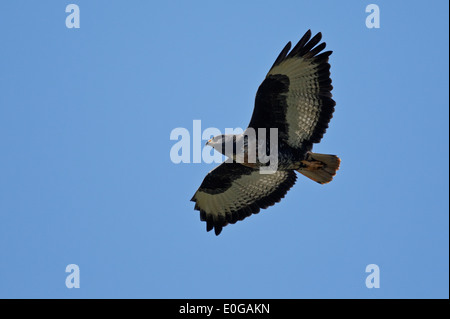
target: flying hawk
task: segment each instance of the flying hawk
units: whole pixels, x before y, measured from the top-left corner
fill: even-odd
[[[320,32],[312,38],[309,29],[290,52],[291,42],[286,45],[277,58],[257,91],[253,116],[244,134],[216,136],[206,143],[230,158],[207,174],[199,188],[191,199],[195,204],[195,210],[200,211],[200,221],[206,221],[206,231],[214,230],[216,235],[220,234],[224,226],[235,223],[280,201],[296,181],[296,171],[321,184],[330,182],[339,168],[340,160],[336,155],[319,154],[311,152],[314,143],[318,143],[325,133],[334,111],[335,102],[332,98],[329,57],[333,51],[322,52],[326,46],[325,42],[320,43],[322,36]],[[258,156],[255,161],[250,161],[248,137],[250,131],[258,132],[262,129],[271,129],[277,129],[277,136],[261,146],[258,139],[257,148],[265,147],[269,154],[269,144],[277,143],[277,169],[270,174],[263,174],[260,168],[269,165]],[[238,161],[237,154],[239,150],[238,143],[244,139],[244,160]],[[232,146],[232,152],[226,150],[226,143]]]

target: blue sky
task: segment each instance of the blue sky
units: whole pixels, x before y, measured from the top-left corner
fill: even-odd
[[[135,1],[1,1],[0,11],[0,298],[449,298],[449,66],[448,1],[375,1],[380,9],[380,29],[367,29],[365,8],[371,1],[322,1],[226,1],[153,2]],[[219,237],[207,232],[190,199],[213,164],[173,164],[169,155],[172,145],[169,132],[180,126],[192,131],[193,120],[202,120],[202,128],[245,128],[252,114],[255,92],[281,49],[289,41],[296,42],[309,29],[322,33],[328,48],[334,51],[330,59],[336,111],[326,135],[313,151],[340,155],[343,164],[334,181],[323,187],[301,176],[282,202],[224,230]],[[80,29],[66,29],[66,4],[75,3],[80,7]],[[80,269],[80,289],[65,287],[67,264],[77,264]],[[380,270],[380,288],[367,289],[365,267],[376,263]]]

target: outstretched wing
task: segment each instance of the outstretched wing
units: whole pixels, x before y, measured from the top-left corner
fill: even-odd
[[[191,200],[195,202],[195,209],[200,211],[200,219],[206,222],[207,231],[214,229],[216,235],[219,235],[223,227],[230,223],[233,224],[251,215],[257,213],[262,209],[269,207],[280,201],[291,187],[295,184],[296,179],[296,175],[294,171],[278,171],[272,174],[261,174],[259,170],[248,167],[238,163],[223,163],[207,174],[201,185]]]
[[[289,52],[291,45],[290,41],[282,51],[259,88],[256,96],[254,111],[249,126],[255,129],[262,128],[278,128],[279,139],[293,148],[306,152],[312,150],[312,144],[320,142],[334,111],[335,102],[332,98],[331,89],[330,67],[328,60],[333,51],[320,52],[326,47],[325,42],[318,45],[322,36],[320,32],[311,39],[311,33],[309,29],[295,47]]]

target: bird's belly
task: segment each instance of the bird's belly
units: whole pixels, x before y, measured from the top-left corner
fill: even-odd
[[[244,152],[244,156],[236,157],[235,155],[234,158],[235,162],[241,163],[242,165],[253,168],[257,168],[267,166],[271,164],[277,164],[278,170],[285,170],[298,169],[301,165],[301,161],[305,158],[294,153],[283,150],[280,150],[276,156],[266,156],[263,162],[257,155],[255,160],[249,160],[248,152]]]

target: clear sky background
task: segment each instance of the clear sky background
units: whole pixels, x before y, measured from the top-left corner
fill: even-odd
[[[448,1],[166,1],[1,1],[0,11],[0,298],[449,298],[449,27]],[[314,33],[321,31],[329,49],[335,51],[330,59],[336,111],[326,135],[313,151],[340,155],[343,164],[334,181],[323,187],[302,176],[279,204],[225,229],[219,237],[207,231],[190,199],[207,173],[218,164],[172,164],[169,154],[174,142],[168,137],[174,128],[183,127],[192,132],[193,120],[202,120],[202,129],[246,127],[251,117],[256,90],[286,42],[297,42],[309,28]],[[75,3],[80,6],[80,29],[66,29],[66,4]],[[380,6],[380,29],[367,29],[365,7],[372,2]],[[67,264],[80,266],[80,289],[68,289],[65,285]],[[377,264],[380,269],[380,288],[368,289],[365,284],[367,264]]]

